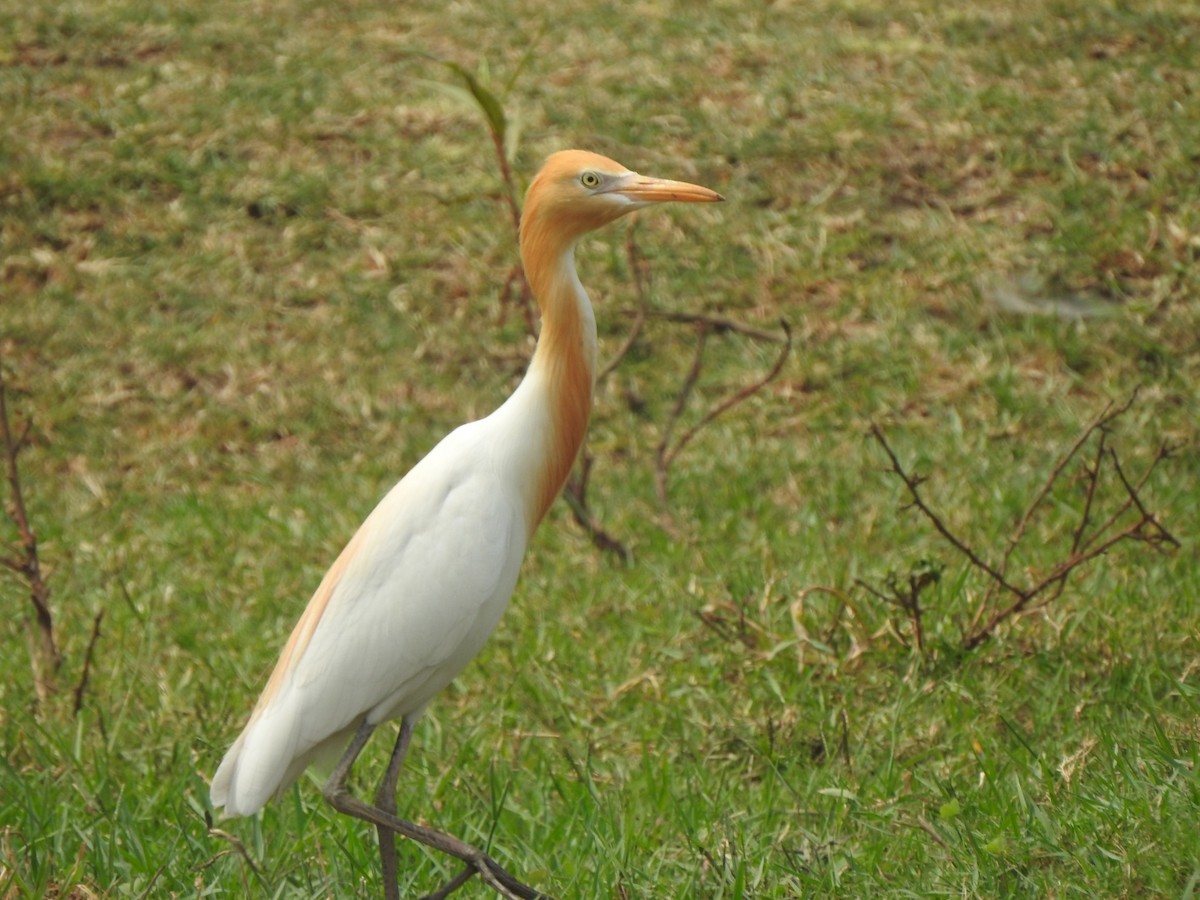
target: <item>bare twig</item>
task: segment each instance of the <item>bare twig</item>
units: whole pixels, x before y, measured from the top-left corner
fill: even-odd
[[[601,382],[615,369],[628,353],[639,336],[647,319],[648,309],[645,268],[643,259],[635,239],[635,230],[638,219],[631,220],[626,233],[625,251],[634,282],[635,293],[638,303],[637,309],[633,312],[634,322],[621,345],[610,360],[601,369],[597,377],[597,383]]]
[[[515,240],[519,248],[521,213],[516,184],[507,157],[504,144],[506,136],[489,120],[489,129],[504,189],[504,199],[510,215]],[[514,299],[520,301],[520,307],[529,335],[536,335],[535,302],[522,265],[519,261],[510,272],[501,293],[501,319],[506,308]]]
[[[1009,582],[1001,571],[984,560],[968,545],[950,530],[942,520],[925,502],[920,492],[920,485],[926,480],[922,477],[910,475],[904,470],[878,424],[872,423],[871,433],[887,454],[891,462],[891,471],[899,477],[905,485],[911,498],[910,506],[915,506],[934,526],[937,531],[954,547],[970,561],[972,565],[986,573],[1006,590],[1017,594],[1021,591]]]
[[[931,523],[941,536],[990,579],[989,587],[965,629],[962,642],[965,649],[973,649],[990,638],[1001,623],[1017,615],[1045,607],[1061,595],[1072,573],[1124,541],[1138,541],[1157,549],[1180,546],[1179,542],[1146,506],[1140,494],[1156,467],[1171,456],[1172,448],[1164,443],[1136,481],[1127,475],[1116,450],[1107,443],[1110,423],[1133,406],[1136,391],[1124,404],[1109,404],[1060,457],[1028,506],[1016,522],[999,565],[991,565],[970,544],[953,532],[925,501],[919,488],[925,479],[906,472],[877,424],[870,431],[891,461],[891,471],[899,477],[908,491],[910,503]],[[1026,535],[1029,524],[1073,459],[1093,435],[1098,435],[1096,451],[1090,465],[1084,463],[1084,498],[1067,555],[1040,574],[1030,570],[1027,584],[1019,585],[1008,577],[1007,570],[1014,551]],[[1105,461],[1110,464],[1122,486],[1125,497],[1101,523],[1093,527],[1092,518],[1099,501],[1099,486]],[[993,598],[1000,590],[1011,597],[1007,604],[996,610]],[[902,592],[893,589],[894,598],[883,597],[904,607]],[[872,594],[882,595],[868,586]]]
[[[661,439],[656,450],[656,485],[660,499],[665,506],[667,501],[666,484],[668,470],[674,455],[671,451],[670,443],[674,426],[681,416],[702,369],[703,356],[708,330],[705,324],[701,323],[696,326],[697,341],[692,364],[678,393],[674,407],[664,427]]]
[[[489,130],[502,180],[505,187],[504,197],[510,216],[515,236],[519,241],[521,213],[516,184],[507,157],[504,141],[504,135],[489,123]]]
[[[1126,475],[1115,450],[1109,449],[1108,455],[1115,471],[1127,495],[1127,499],[1096,533],[1082,546],[1086,547],[1130,509],[1136,508],[1140,516],[1135,529],[1139,532],[1138,539],[1153,545],[1167,543],[1176,548],[1180,547],[1180,543],[1145,507],[1139,494],[1150,476],[1160,463],[1170,458],[1175,449],[1165,443],[1160,446],[1154,458],[1135,484],[1131,483]],[[1143,526],[1150,526],[1150,535],[1141,534]]]
[[[90,675],[90,671],[95,647],[101,635],[101,624],[105,611],[101,609],[94,617],[92,631],[86,650],[81,672],[73,693],[73,714],[78,715],[81,710]]]
[[[779,323],[783,333],[782,348],[770,370],[761,379],[735,391],[726,398],[712,406],[698,422],[682,434],[671,447],[670,437],[673,426],[680,416],[699,376],[706,337],[713,324],[703,319],[696,319],[698,341],[692,367],[677,398],[676,404],[656,453],[656,482],[661,500],[666,504],[666,485],[670,467],[679,454],[696,436],[701,430],[721,415],[747,399],[762,389],[780,373],[790,354],[792,347],[792,335],[790,326],[785,319]]]
[[[761,342],[786,344],[790,345],[792,340],[789,326],[783,322],[783,335],[761,329],[733,319],[709,314],[659,310],[621,310],[622,316],[637,316],[681,324],[703,325],[715,333],[737,333]]]
[[[1107,432],[1101,430],[1094,458],[1090,466],[1085,468],[1084,475],[1086,482],[1084,504],[1077,527],[1073,532],[1071,548],[1072,553],[1078,552],[1082,543],[1084,533],[1091,519],[1092,510],[1097,490],[1100,480],[1099,476],[1106,448],[1107,438]]]
[[[1089,525],[1095,493],[1099,483],[1100,465],[1103,455],[1108,425],[1131,407],[1137,395],[1136,389],[1126,402],[1119,405],[1111,401],[1059,458],[1048,474],[1041,487],[1023,513],[1009,538],[998,570],[1005,575],[1013,553],[1022,540],[1029,524],[1070,462],[1093,435],[1099,431],[1100,438],[1094,464],[1090,470],[1085,470],[1086,488],[1084,508],[1073,535],[1071,553],[1078,551],[1083,534]],[[983,600],[977,607],[971,626],[975,627],[986,612],[993,604],[996,593],[1002,586],[998,581],[991,581]],[[1058,595],[1065,586],[1065,581],[1056,583],[1054,597]]]
[[[508,158],[509,121],[501,100],[472,73],[457,63],[430,54],[420,53],[423,57],[434,60],[444,66],[458,78],[484,117],[492,144],[503,189],[503,200],[508,211],[515,243],[519,246],[521,215],[519,192]],[[519,262],[510,272],[500,293],[500,318],[503,323],[508,306],[518,300],[529,335],[536,334],[535,303],[522,266]],[[529,56],[528,51],[512,77],[514,81],[527,62]]]
[[[878,599],[903,611],[910,621],[916,650],[920,653],[925,649],[923,618],[925,610],[921,602],[921,596],[925,589],[939,582],[943,571],[942,565],[934,560],[921,559],[903,580],[897,572],[889,573],[885,582],[889,593],[885,594],[860,577],[856,583]],[[899,637],[899,628],[895,632]]]
[[[1022,515],[1009,539],[1004,559],[1005,566],[1013,550],[1021,540],[1029,523],[1069,463],[1095,432],[1100,428],[1102,442],[1105,435],[1103,429],[1114,419],[1129,409],[1136,397],[1136,390],[1125,403],[1114,409],[1114,403],[1110,401],[1102,412],[1088,427],[1084,429],[1053,467],[1037,493]],[[1086,524],[1087,515],[1081,520],[1081,524]],[[1090,502],[1085,504],[1090,508]],[[1095,486],[1094,480],[1091,486]]]
[[[44,704],[55,689],[56,676],[63,662],[55,640],[49,590],[41,571],[36,535],[30,524],[24,500],[18,465],[18,455],[27,443],[30,426],[29,420],[19,434],[14,434],[10,422],[7,404],[7,386],[0,358],[0,429],[2,433],[10,498],[8,513],[18,532],[21,555],[3,558],[3,563],[21,575],[27,583],[34,612],[35,628],[30,631],[31,656],[36,694],[39,702]]]
[[[576,524],[584,530],[597,548],[615,555],[624,563],[629,563],[632,559],[632,554],[625,544],[608,532],[592,515],[587,504],[587,491],[594,459],[586,447],[581,452],[577,469],[569,478],[563,490],[563,498],[570,508]]]
[[[238,855],[240,855],[256,878],[262,880],[263,874],[251,856],[241,839],[229,832],[215,827],[210,811],[205,811],[205,821],[207,829],[209,835],[220,839],[228,843]],[[197,866],[198,870],[206,868],[211,865],[219,858],[220,854]]]
[[[1138,539],[1136,535],[1141,523],[1135,523],[1109,537],[1086,552],[1072,554],[1052,567],[1046,575],[1029,587],[1013,591],[1015,598],[1009,605],[993,613],[983,626],[976,628],[965,637],[963,644],[966,649],[973,649],[988,640],[999,625],[1009,618],[1021,613],[1046,606],[1060,596],[1071,573],[1082,565],[1103,554],[1123,540]],[[1034,603],[1035,599],[1047,589],[1052,592]]]

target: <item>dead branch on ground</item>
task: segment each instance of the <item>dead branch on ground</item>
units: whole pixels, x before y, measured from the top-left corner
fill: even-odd
[[[902,481],[911,500],[905,508],[915,508],[953,548],[966,558],[971,567],[986,576],[990,584],[963,631],[962,646],[970,651],[991,638],[1000,625],[1016,617],[1045,607],[1061,596],[1072,574],[1123,542],[1138,542],[1160,551],[1181,545],[1146,504],[1141,494],[1154,470],[1176,449],[1163,442],[1139,476],[1131,478],[1109,440],[1113,422],[1132,407],[1137,392],[1122,404],[1109,403],[1057,461],[1015,524],[998,562],[992,562],[947,524],[926,500],[921,490],[926,478],[906,471],[877,423],[871,426],[871,434],[890,459],[890,471]],[[1078,476],[1083,488],[1083,499],[1066,553],[1058,561],[1040,571],[1027,567],[1023,580],[1010,574],[1010,565],[1018,545],[1022,543],[1032,520],[1085,446],[1095,439],[1095,451],[1081,464]],[[1104,506],[1100,491],[1103,474],[1110,469],[1120,485],[1121,498],[1102,520],[1097,508]],[[920,606],[909,611],[919,620]]]
[[[876,598],[903,611],[909,620],[917,653],[923,653],[925,648],[923,617],[925,610],[921,602],[921,595],[928,588],[940,581],[943,570],[942,564],[934,560],[923,559],[918,561],[904,579],[897,572],[890,572],[885,580],[886,594],[863,579],[856,579],[856,583]],[[896,635],[901,632],[893,625]]]
[[[16,528],[18,536],[16,554],[0,556],[0,563],[20,576],[26,582],[33,610],[33,618],[28,629],[35,691],[39,705],[44,706],[56,689],[56,678],[62,663],[62,658],[56,642],[50,600],[50,592],[42,573],[36,535],[30,523],[24,499],[18,463],[18,455],[28,444],[32,421],[28,419],[18,432],[14,431],[9,415],[7,403],[7,382],[4,375],[3,362],[0,358],[0,430],[2,434],[9,492],[8,515]]]

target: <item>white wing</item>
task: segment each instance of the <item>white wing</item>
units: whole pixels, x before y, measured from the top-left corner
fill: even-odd
[[[492,467],[486,420],[458,428],[406,475],[375,508],[327,574],[294,631],[244,731],[226,755],[212,781],[212,801],[228,815],[250,815],[298,776],[315,754],[343,748],[349,734],[365,717],[372,722],[418,712],[475,656],[501,617],[515,584],[527,540],[526,505],[511,483]]]

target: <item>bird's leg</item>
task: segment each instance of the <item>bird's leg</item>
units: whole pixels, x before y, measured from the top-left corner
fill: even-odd
[[[446,833],[401,819],[392,812],[366,804],[349,793],[345,783],[351,768],[376,727],[365,720],[355,733],[347,749],[335,767],[323,789],[324,798],[335,810],[375,825],[381,834],[385,829],[460,859],[468,865],[468,869],[453,879],[432,897],[443,898],[466,882],[475,872],[491,887],[508,900],[552,900],[545,895],[519,881],[484,852]],[[403,755],[401,744],[411,738],[411,725],[406,736],[403,722],[400,736],[381,788],[390,781],[393,788]],[[392,891],[399,891],[394,875],[390,882]]]
[[[356,731],[348,747],[330,774],[322,790],[327,802],[331,802],[330,796],[346,793],[345,782],[352,766],[364,747],[376,727],[364,719]]]
[[[375,796],[375,806],[387,815],[396,815],[396,787],[399,774],[415,728],[416,717],[406,716],[401,719],[399,734],[386,771]],[[377,825],[382,874],[385,891],[385,900],[399,900],[398,872],[394,831],[381,825]]]
[[[394,816],[396,812],[396,789],[399,775],[419,716],[406,716],[401,719],[400,731],[387,769],[375,795],[375,807],[386,814]],[[386,900],[398,900],[398,874],[395,845],[396,832],[381,825],[377,825]],[[469,864],[462,872],[435,893],[428,896],[422,900],[442,900],[476,874],[476,869]]]

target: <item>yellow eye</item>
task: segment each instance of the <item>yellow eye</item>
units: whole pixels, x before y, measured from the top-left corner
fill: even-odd
[[[599,175],[594,172],[586,171],[580,175],[580,181],[582,185],[590,189],[598,187],[601,181]]]

